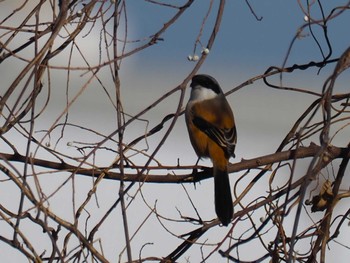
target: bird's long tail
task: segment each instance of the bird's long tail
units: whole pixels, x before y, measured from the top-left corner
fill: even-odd
[[[222,170],[214,167],[214,174],[215,196],[215,207],[216,213],[221,222],[224,226],[227,226],[230,222],[233,216],[233,206],[229,178],[227,171],[227,169]]]

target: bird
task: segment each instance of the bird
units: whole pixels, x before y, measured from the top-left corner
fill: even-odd
[[[191,143],[199,159],[204,158],[210,158],[213,165],[215,209],[218,218],[225,227],[230,223],[233,217],[233,207],[231,191],[227,167],[230,157],[235,157],[235,150],[237,139],[237,132],[233,112],[219,84],[215,78],[209,75],[203,74],[193,75],[190,86],[191,90],[190,97],[185,110],[185,118],[188,132]]]

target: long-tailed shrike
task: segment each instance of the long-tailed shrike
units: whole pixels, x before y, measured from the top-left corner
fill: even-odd
[[[208,75],[196,75],[192,78],[191,87],[191,94],[185,112],[186,122],[189,134],[190,140],[195,151],[200,158],[210,158],[213,164],[214,185],[215,195],[215,207],[216,213],[222,224],[226,226],[229,224],[233,216],[233,209],[232,198],[227,167],[230,157],[235,156],[234,153],[237,137],[235,123],[233,113],[217,81],[212,77]]]

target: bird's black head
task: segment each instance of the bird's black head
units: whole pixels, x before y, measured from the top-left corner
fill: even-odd
[[[190,86],[193,87],[197,86],[198,85],[212,90],[217,94],[223,93],[218,83],[215,78],[214,78],[209,75],[203,74],[199,74],[194,76],[193,75],[192,81]]]

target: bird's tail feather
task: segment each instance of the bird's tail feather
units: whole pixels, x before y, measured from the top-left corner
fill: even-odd
[[[233,208],[231,191],[230,187],[229,178],[227,171],[227,169],[223,170],[217,169],[214,168],[214,174],[215,196],[215,207],[216,213],[222,224],[226,226],[229,224],[233,216]]]

